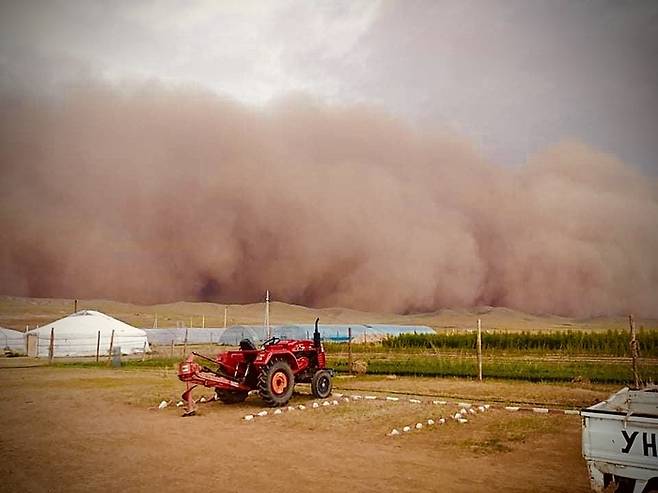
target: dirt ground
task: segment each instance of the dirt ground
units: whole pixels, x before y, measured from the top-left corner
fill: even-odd
[[[182,419],[178,408],[155,409],[160,400],[177,399],[182,387],[171,370],[111,370],[39,367],[27,368],[0,368],[2,428],[0,432],[0,491],[173,491],[177,490],[262,491],[448,491],[453,492],[496,491],[520,492],[533,491],[589,492],[585,463],[580,454],[580,417],[571,415],[515,413],[495,408],[460,425],[454,421],[393,437],[385,436],[392,429],[455,413],[456,405],[436,406],[425,396],[419,405],[401,401],[362,400],[314,409],[296,410],[245,421],[241,417],[264,409],[255,395],[243,404],[229,406],[216,402],[200,405],[200,415]],[[373,393],[378,389],[424,394],[470,396],[484,402],[490,397],[510,401],[543,401],[565,406],[581,406],[608,395],[609,388],[563,386],[521,383],[480,383],[457,379],[369,378],[359,379],[336,379],[335,384],[346,395]],[[312,403],[311,396],[302,393],[293,399],[295,405]],[[196,395],[212,395],[206,388]]]

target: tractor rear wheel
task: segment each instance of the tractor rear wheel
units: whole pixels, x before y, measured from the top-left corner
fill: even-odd
[[[258,388],[260,397],[271,407],[278,407],[286,405],[292,396],[294,388],[294,375],[288,363],[284,359],[271,362],[262,369],[259,378]]]
[[[247,397],[248,393],[246,392],[241,392],[231,391],[216,389],[216,394],[218,399],[222,402],[226,404],[234,404],[244,402]]]
[[[314,397],[322,399],[326,398],[331,395],[332,387],[332,381],[330,372],[326,370],[318,370],[314,375],[311,382],[311,390]]]

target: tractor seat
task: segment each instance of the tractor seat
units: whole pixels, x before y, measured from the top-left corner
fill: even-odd
[[[250,339],[246,338],[240,341],[239,345],[240,349],[244,351],[247,350],[257,350],[257,348],[253,342]]]

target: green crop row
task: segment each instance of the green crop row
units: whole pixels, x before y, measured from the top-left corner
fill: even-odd
[[[615,356],[630,356],[628,331],[612,330],[597,332],[588,332],[569,330],[550,332],[508,332],[500,331],[486,332],[482,334],[482,346],[484,350],[524,351],[529,350],[563,352],[569,354],[591,354]],[[476,344],[476,333],[462,333],[430,334],[404,334],[382,340],[383,348],[394,349],[402,348],[407,349],[419,348],[426,349],[474,349]],[[658,330],[639,330],[637,335],[641,357],[658,357]]]
[[[524,359],[507,359],[503,360],[488,360],[483,363],[483,375],[488,378],[514,379],[532,381],[586,381],[604,383],[631,383],[632,375],[630,365],[617,362],[559,361],[547,361],[539,359],[530,360]],[[477,361],[473,358],[443,358],[436,356],[416,354],[402,357],[382,357],[367,358],[367,374],[391,374],[407,376],[478,377]],[[645,381],[658,380],[658,363],[645,363],[640,367],[641,375]],[[327,363],[339,372],[348,371],[348,360],[341,356],[330,356]]]

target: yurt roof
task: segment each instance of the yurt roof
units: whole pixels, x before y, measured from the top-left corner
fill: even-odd
[[[10,335],[21,335],[21,337],[23,333],[20,331],[13,329],[6,328],[4,327],[0,327],[0,332],[7,333]]]
[[[100,330],[102,332],[110,331],[114,330],[116,335],[147,335],[144,331],[105,314],[94,310],[82,310],[63,318],[33,330],[30,333],[38,332],[40,336],[47,337],[53,328],[59,337],[70,335],[73,336],[82,332],[87,333]]]

